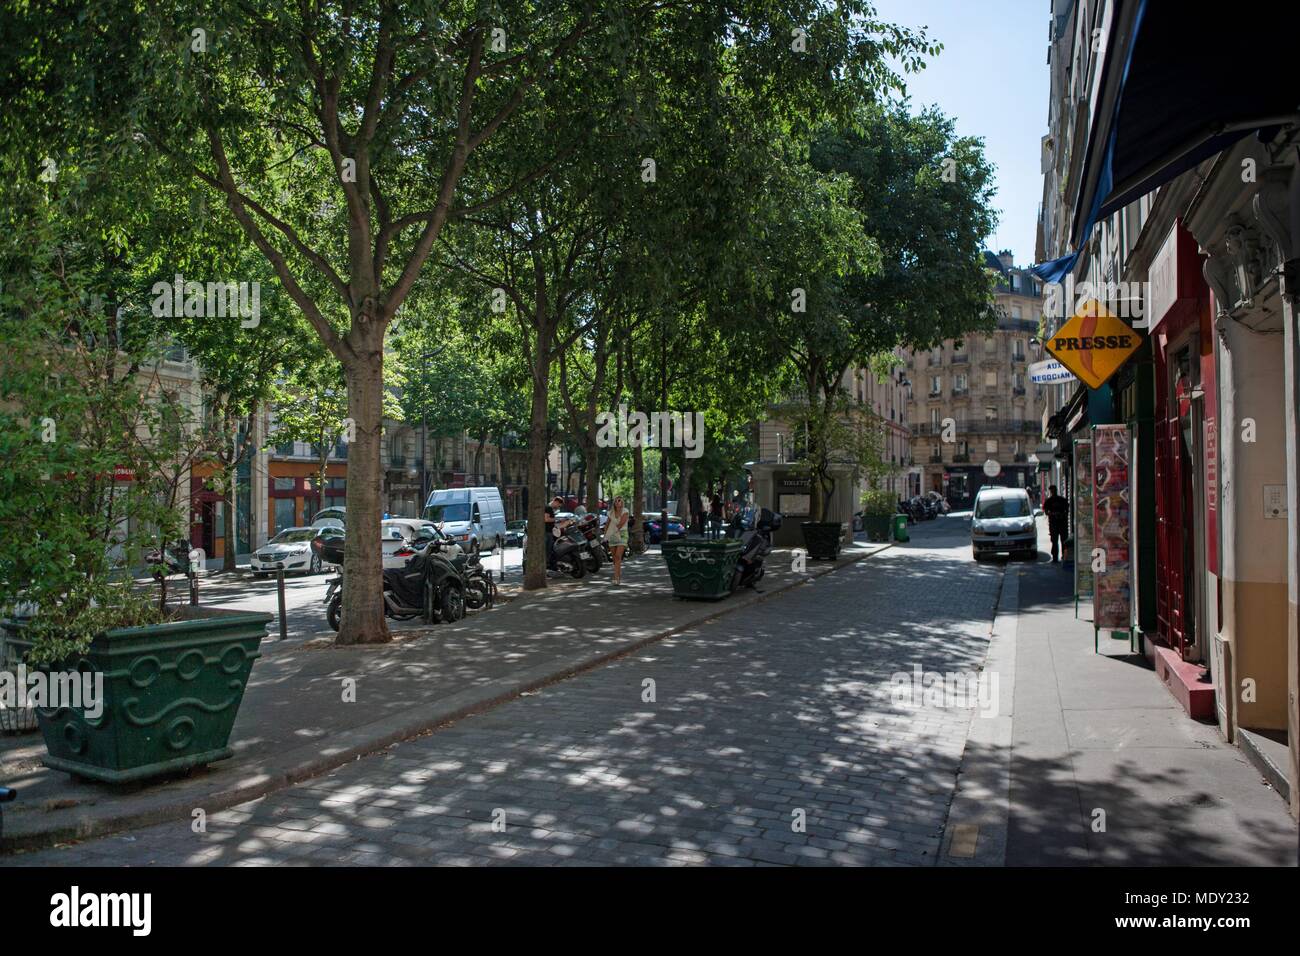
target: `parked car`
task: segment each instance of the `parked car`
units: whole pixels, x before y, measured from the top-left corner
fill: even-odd
[[[345,508],[341,506],[331,506],[320,510],[312,519],[312,528],[332,527],[341,529],[346,527],[345,517],[346,513]]]
[[[661,513],[644,513],[642,517],[645,535],[646,544],[660,544],[664,539],[661,527]],[[674,515],[668,515],[668,521],[667,540],[686,537],[686,529],[681,517]]]
[[[315,535],[311,543],[312,551],[320,556],[322,564],[341,566],[343,559],[342,549],[345,532],[343,528],[331,524],[314,529]]]
[[[496,549],[504,544],[506,526],[503,503],[498,489],[494,487],[435,489],[429,496],[422,517],[437,524],[443,532],[470,552]]]
[[[517,521],[508,522],[504,542],[506,547],[524,547],[526,540],[527,520],[517,520]]]
[[[978,562],[984,555],[1002,553],[1028,555],[1037,555],[1037,530],[1033,506],[1024,488],[984,487],[976,495],[972,513],[971,526],[973,556]]]
[[[310,527],[295,527],[282,530],[265,545],[254,552],[250,559],[250,568],[255,578],[264,577],[282,568],[287,572],[298,572],[306,574],[319,574],[323,569],[323,561],[319,549],[313,548],[313,542],[317,535],[317,529]]]

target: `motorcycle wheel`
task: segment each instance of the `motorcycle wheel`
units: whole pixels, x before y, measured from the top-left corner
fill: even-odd
[[[437,623],[439,619],[440,605],[438,592],[431,578],[426,577],[422,590],[422,619],[425,624]]]
[[[462,619],[465,615],[465,596],[461,589],[450,582],[444,582],[441,589],[440,616],[443,623],[454,623]]]
[[[754,574],[752,579],[748,582],[751,588],[755,588],[764,575],[764,569],[761,565]]]
[[[490,604],[490,594],[486,582],[480,578],[475,577],[470,579],[465,588],[464,595],[465,606],[470,610],[478,610]]]
[[[741,568],[737,567],[734,571],[730,583],[729,590],[731,594],[735,594],[739,587],[743,573]]]
[[[327,621],[332,629],[337,632],[340,626],[341,606],[341,589],[331,600],[327,607]]]
[[[597,554],[588,551],[583,554],[583,562],[587,573],[596,574],[601,568],[603,563],[601,557]]]
[[[583,561],[579,559],[567,558],[557,563],[560,570],[568,574],[575,580],[580,579],[585,575],[585,565]]]

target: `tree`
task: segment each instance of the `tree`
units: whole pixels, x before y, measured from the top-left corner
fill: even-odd
[[[307,0],[297,5],[216,4],[202,13],[159,3],[111,4],[89,16],[69,12],[46,24],[42,10],[22,7],[12,19],[14,53],[6,55],[6,74],[41,77],[41,90],[11,103],[19,134],[66,143],[110,138],[118,120],[124,137],[139,137],[182,183],[201,183],[225,201],[247,239],[268,261],[283,290],[344,369],[356,439],[350,451],[351,486],[342,617],[337,640],[344,644],[385,641],[378,526],[385,333],[422,279],[431,253],[447,225],[479,216],[544,180],[561,160],[589,148],[595,131],[620,115],[618,78],[647,50],[673,64],[668,81],[689,84],[701,77],[717,92],[723,73],[750,90],[755,105],[768,112],[815,113],[820,102],[857,101],[862,90],[893,83],[887,56],[909,64],[926,48],[921,36],[874,22],[868,4],[850,1],[831,8],[805,0],[739,0],[733,4],[563,1],[539,5],[467,4],[436,9],[384,0],[341,3]],[[539,163],[497,162],[513,175],[476,178],[476,169],[506,149],[522,153],[519,137],[501,143],[520,124],[547,146]],[[799,57],[784,40],[798,30],[808,41]],[[458,202],[463,179],[473,184],[471,200]],[[58,107],[59,130],[43,115]],[[531,481],[545,479],[534,460]]]

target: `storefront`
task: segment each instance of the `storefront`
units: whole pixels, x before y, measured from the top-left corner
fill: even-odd
[[[273,459],[269,465],[270,474],[268,488],[269,506],[267,510],[268,535],[273,536],[285,528],[309,525],[316,512],[325,507],[346,506],[347,462],[330,461],[326,471],[326,485],[323,496],[317,486],[318,466],[315,462],[278,460]]]

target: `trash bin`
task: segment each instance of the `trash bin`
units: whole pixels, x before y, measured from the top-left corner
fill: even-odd
[[[901,542],[905,542],[910,540],[907,530],[907,525],[908,517],[904,514],[896,514],[893,520],[893,535],[895,540]]]

